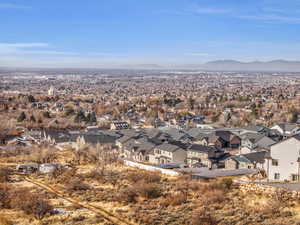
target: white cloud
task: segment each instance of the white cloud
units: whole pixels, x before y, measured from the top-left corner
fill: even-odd
[[[209,8],[197,6],[198,7],[196,7],[192,10],[194,13],[201,14],[226,14],[232,12],[232,10],[230,9],[213,8]]]
[[[300,17],[283,16],[277,15],[241,15],[243,16],[238,16],[238,18],[252,20],[258,20],[268,22],[272,22],[289,23],[300,23]]]
[[[207,53],[197,52],[194,52],[190,53],[185,53],[185,55],[190,56],[211,56],[211,55]]]
[[[49,50],[49,44],[47,43],[0,43],[0,55],[12,56],[13,55],[78,55],[78,53],[74,52],[67,52],[63,51]]]
[[[47,43],[0,43],[0,48],[25,48],[42,47],[47,47],[50,45]]]
[[[0,3],[0,9],[28,9],[32,7],[27,6],[14,4],[8,3]]]

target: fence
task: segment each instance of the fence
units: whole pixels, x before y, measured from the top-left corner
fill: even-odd
[[[124,164],[131,167],[134,167],[150,171],[158,171],[162,173],[163,174],[171,176],[177,176],[181,174],[175,171],[170,170],[156,167],[148,165],[146,165],[131,161],[127,160],[124,160]]]

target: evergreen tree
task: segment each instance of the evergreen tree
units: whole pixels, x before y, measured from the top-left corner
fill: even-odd
[[[34,116],[35,115],[31,115],[30,120],[32,122],[36,122],[36,120]]]
[[[87,121],[83,111],[79,111],[76,115],[74,119],[75,124],[76,123],[78,123],[82,122]]]
[[[22,122],[26,119],[26,115],[25,112],[22,112],[19,116],[17,120],[17,122]]]
[[[94,112],[92,112],[90,122],[95,123],[97,122],[96,113]]]
[[[36,101],[33,95],[30,95],[27,97],[28,101],[32,103]]]
[[[47,119],[51,118],[49,111],[47,111],[43,112],[44,119],[45,118],[49,118]]]

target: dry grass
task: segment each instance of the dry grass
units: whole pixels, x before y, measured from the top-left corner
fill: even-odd
[[[75,169],[60,171],[56,174],[48,175],[31,175],[44,183],[50,183],[55,188],[76,199],[103,207],[110,211],[119,214],[122,218],[133,219],[136,223],[149,225],[164,224],[173,225],[184,224],[191,225],[195,224],[208,225],[218,224],[222,225],[241,224],[277,224],[292,224],[288,222],[296,217],[286,214],[298,205],[281,204],[280,195],[260,201],[261,196],[257,193],[243,193],[237,187],[232,185],[232,179],[223,179],[207,182],[192,180],[187,176],[171,178],[158,173],[135,169],[120,165],[115,162],[104,164],[97,164],[93,162],[88,162],[89,156],[83,155],[84,160],[74,161],[72,149],[64,151],[55,151],[53,158],[63,162],[72,162]],[[72,214],[46,216],[40,221],[33,219],[34,215],[20,208],[0,210],[1,213],[5,210],[15,215],[22,213],[27,218],[22,221],[15,217],[7,217],[8,214],[0,214],[11,219],[13,223],[19,225],[32,224],[36,225],[45,224],[49,225],[60,224],[106,224],[104,220],[88,212],[50,195],[46,196],[31,186],[31,194],[39,193],[44,199],[48,199],[53,207],[70,210]],[[6,202],[5,197],[1,193],[6,193],[10,187],[3,184],[0,188],[0,199],[10,207],[11,201]],[[21,182],[10,185],[20,188],[28,186],[27,182]],[[25,162],[36,157],[26,153],[24,157]],[[50,159],[46,153],[41,160]],[[12,157],[21,159],[18,154]],[[15,197],[21,201],[27,202],[19,197]],[[14,208],[18,204],[15,199]]]

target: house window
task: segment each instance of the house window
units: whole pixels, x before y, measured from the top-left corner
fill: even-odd
[[[280,173],[275,173],[274,175],[274,179],[277,180],[281,179],[280,178]]]
[[[278,166],[278,160],[272,159],[272,166]]]
[[[299,181],[299,175],[295,174],[292,174],[292,181]]]

